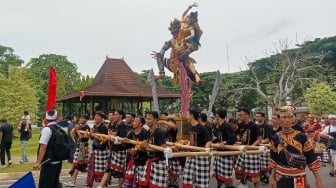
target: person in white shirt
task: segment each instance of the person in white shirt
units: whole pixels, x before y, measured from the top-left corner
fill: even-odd
[[[324,128],[322,132],[320,133],[320,137],[322,137],[328,139],[328,142],[336,142],[336,115],[330,114],[332,115],[328,115],[328,118],[330,122],[330,125]],[[330,151],[330,166],[331,168],[329,174],[330,176],[334,177],[335,172],[336,160],[336,147],[330,147],[328,148]],[[336,146],[336,144],[332,144],[334,145]]]
[[[51,110],[46,113],[46,119],[48,122],[47,126],[42,129],[41,136],[39,142],[38,152],[37,157],[36,163],[33,165],[33,169],[38,170],[36,169],[40,169],[39,183],[38,188],[57,188],[62,187],[62,184],[60,184],[59,177],[61,172],[62,166],[62,161],[54,160],[53,156],[54,148],[48,144],[51,139],[52,133],[51,126],[55,126],[56,128],[57,111],[55,110]]]

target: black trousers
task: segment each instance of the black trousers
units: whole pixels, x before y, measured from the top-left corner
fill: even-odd
[[[5,165],[6,164],[5,161],[5,154],[7,154],[7,157],[8,161],[11,160],[11,155],[10,151],[12,143],[13,142],[2,142],[1,145],[1,153],[0,151],[1,159],[1,165]]]
[[[47,163],[43,164],[40,171],[39,183],[38,188],[62,188],[62,184],[60,183],[59,178],[61,172],[62,166],[62,162],[55,164]]]

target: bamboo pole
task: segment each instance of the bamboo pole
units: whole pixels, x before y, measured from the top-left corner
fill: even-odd
[[[177,143],[170,142],[166,142],[167,145],[170,146],[174,146],[174,147],[186,149],[200,151],[208,151],[209,149],[210,148],[201,147],[186,145],[181,144]]]
[[[221,146],[220,144],[214,143],[216,144],[212,144],[211,147],[216,148],[224,149],[229,150],[237,151],[241,151],[245,150],[245,146],[241,145],[242,146],[236,145],[227,145]]]
[[[195,156],[212,156],[210,155],[217,156],[233,156],[240,155],[244,152],[238,151],[227,151],[221,152],[216,151],[212,152],[208,153],[210,152],[174,152],[172,153],[173,157],[178,157]]]
[[[258,146],[238,145],[224,145],[223,149],[234,150],[232,151],[218,151],[206,152],[210,149],[209,148],[193,146],[185,145],[177,143],[169,142],[165,143],[169,146],[173,146],[179,148],[187,149],[192,150],[201,151],[203,152],[173,152],[173,156],[184,156],[182,155],[189,156],[207,156],[211,153],[214,155],[223,156],[236,155],[240,155],[244,150],[246,154],[259,154],[263,153]],[[148,144],[148,148],[149,147],[158,151],[162,151],[163,152],[165,148],[163,147],[151,144]],[[125,142],[130,144],[139,145],[140,143],[141,142],[129,139],[126,139]],[[116,136],[103,134],[95,133],[97,136],[107,138],[113,138]],[[80,130],[78,131],[88,137],[88,131],[84,131]],[[212,144],[212,146],[216,147],[220,147],[219,144]],[[245,149],[248,150],[254,150],[252,151],[245,151]]]
[[[272,146],[269,144],[260,144],[260,146],[264,146],[270,148]]]
[[[156,150],[160,151],[164,151],[165,148],[163,147],[151,144],[148,144],[148,148],[149,147]],[[111,135],[102,134],[98,133],[93,133],[100,137],[105,137],[103,138],[108,139],[115,138],[115,136]],[[129,143],[135,145],[139,145],[140,143],[141,142],[129,139],[124,139],[125,143]],[[79,130],[79,132],[83,134],[88,137],[89,133],[88,131]]]
[[[269,150],[264,151],[258,150],[254,150],[252,151],[248,151],[244,152],[240,151],[221,151],[203,152],[173,152],[172,155],[173,157],[177,157],[198,156],[235,156],[240,155],[244,153],[251,155],[256,155],[261,154],[265,152],[269,152]]]

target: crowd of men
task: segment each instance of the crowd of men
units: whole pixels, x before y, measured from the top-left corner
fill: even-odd
[[[189,138],[186,144],[192,146],[205,148],[209,156],[192,156],[166,159],[173,152],[181,152],[179,147],[168,147],[169,143],[176,143],[178,130],[174,118],[167,117],[161,120],[158,112],[154,111],[147,112],[144,118],[131,113],[126,114],[121,110],[114,110],[107,113],[108,124],[105,123],[105,114],[98,110],[94,116],[94,125],[91,129],[87,124],[89,117],[82,114],[69,132],[75,146],[72,161],[72,168],[69,172],[71,179],[63,184],[69,187],[75,187],[77,177],[79,172],[87,172],[86,187],[93,187],[94,182],[99,182],[98,188],[109,186],[112,178],[118,179],[118,187],[139,188],[181,187],[178,180],[182,178],[182,188],[197,187],[209,187],[210,178],[215,178],[218,187],[233,187],[233,174],[242,187],[247,186],[247,180],[253,183],[254,187],[259,187],[261,183],[279,187],[308,187],[304,168],[308,167],[314,175],[316,182],[315,186],[319,188],[323,187],[318,171],[320,167],[315,150],[314,142],[318,143],[319,138],[333,140],[334,136],[330,133],[336,132],[336,115],[330,115],[326,118],[331,121],[324,120],[322,124],[315,128],[317,121],[308,121],[304,124],[300,124],[295,117],[294,108],[290,106],[283,106],[272,115],[271,121],[266,122],[264,113],[258,112],[252,118],[249,109],[244,108],[238,109],[238,119],[228,118],[226,110],[222,109],[217,110],[213,118],[196,110],[189,110],[186,116],[187,121],[191,124]],[[42,167],[39,187],[59,187],[59,161],[53,161],[43,165],[44,157],[39,155],[35,168]],[[237,145],[237,144],[253,146],[267,145],[270,149],[258,154],[242,153],[238,155],[216,155],[212,161],[210,155],[211,151],[226,152],[225,145]],[[330,176],[334,176],[334,149],[330,148],[331,152],[329,156],[331,167]],[[43,132],[51,133],[43,130],[39,145],[49,146]],[[55,123],[56,119],[55,114],[46,115],[50,125]],[[154,146],[164,148],[164,152],[157,150]],[[90,138],[92,146],[87,145]],[[84,134],[85,131],[90,134]]]

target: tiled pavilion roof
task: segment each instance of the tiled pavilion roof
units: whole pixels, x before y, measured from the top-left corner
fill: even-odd
[[[152,91],[151,86],[144,84],[131,69],[126,63],[123,58],[119,59],[106,57],[106,59],[104,63],[93,80],[92,85],[80,91],[85,93],[85,96],[114,97],[125,97],[144,98],[148,98],[152,97]],[[179,98],[181,94],[170,91],[163,89],[157,88],[158,98]],[[70,99],[79,98],[81,92],[77,92],[70,93],[63,97],[57,99],[58,102]]]

